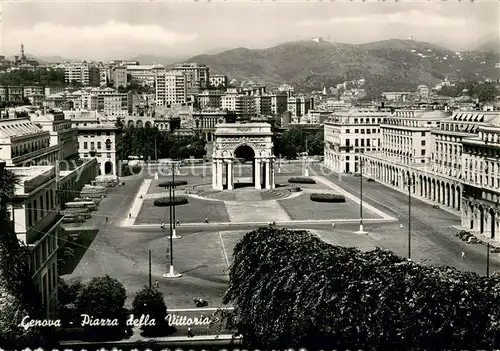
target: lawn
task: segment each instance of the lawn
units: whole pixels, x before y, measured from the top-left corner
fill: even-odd
[[[189,204],[176,206],[176,218],[182,223],[203,223],[206,217],[211,222],[229,222],[229,217],[224,203],[220,201],[215,201],[203,200],[188,196]],[[152,224],[166,222],[164,223],[169,223],[169,207],[160,207],[154,206],[154,200],[147,199],[143,203],[135,224]]]
[[[359,218],[359,205],[347,199],[345,203],[322,203],[311,201],[309,192],[305,192],[300,195],[289,199],[279,200],[279,203],[288,214],[292,220],[324,220],[347,219],[354,219]],[[380,218],[379,216],[364,208],[363,211],[363,217],[369,219]]]

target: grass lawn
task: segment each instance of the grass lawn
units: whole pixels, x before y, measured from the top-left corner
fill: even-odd
[[[345,203],[323,203],[311,201],[309,197],[311,193],[302,193],[300,196],[288,199],[279,200],[279,202],[282,207],[288,214],[292,220],[323,220],[346,219],[352,219],[359,218],[359,205],[347,199]],[[363,211],[363,217],[367,219],[380,218],[379,216],[364,208]]]
[[[188,204],[176,206],[176,219],[179,219],[181,223],[203,223],[206,217],[211,222],[229,222],[229,217],[224,203],[219,201],[211,201],[188,197],[189,202]],[[154,200],[148,200],[150,199],[144,201],[135,224],[152,224],[166,222],[164,223],[169,223],[169,207],[158,207],[154,206]]]

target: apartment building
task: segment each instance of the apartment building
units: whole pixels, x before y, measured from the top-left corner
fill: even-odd
[[[113,82],[113,86],[116,90],[120,87],[126,87],[128,82],[127,79],[127,68],[122,66],[116,66],[111,69],[111,79]]]
[[[218,74],[213,74],[209,76],[209,86],[213,88],[226,88],[228,85],[228,77],[224,75]]]
[[[119,137],[118,130],[115,121],[109,119],[95,111],[64,111],[65,116],[72,121],[72,126],[76,128],[78,132],[78,140],[79,148],[78,150],[80,158],[96,158],[99,165],[100,174],[111,175],[118,175],[118,169],[119,165],[116,153],[116,143]]]
[[[156,76],[165,73],[166,71],[164,66],[159,64],[149,65],[137,65],[126,65],[127,72],[131,77],[134,80],[138,82],[144,86],[155,87]]]
[[[206,109],[201,111],[195,112],[193,114],[194,124],[193,128],[197,131],[201,132],[202,138],[207,142],[214,142],[215,125],[222,123],[234,123],[237,117],[235,113],[226,110],[218,109]]]
[[[0,102],[10,102],[19,104],[23,103],[24,99],[24,91],[22,86],[12,86],[9,85],[5,86],[0,86]]]
[[[186,76],[187,88],[190,92],[197,92],[201,89],[205,89],[209,87],[209,81],[210,83],[209,74],[209,68],[205,65],[200,65],[196,63],[184,63],[182,64],[178,64],[171,68],[171,71],[184,74]]]
[[[220,108],[222,105],[222,96],[226,94],[225,91],[221,90],[203,90],[198,96],[198,104],[201,109],[212,108]]]
[[[155,101],[157,106],[167,106],[177,104],[183,104],[187,103],[188,98],[187,93],[188,82],[185,74],[174,71],[170,71],[163,74],[158,74],[156,77],[156,82],[155,86],[156,94]]]
[[[33,106],[42,106],[45,96],[45,87],[43,86],[39,86],[35,85],[37,86],[23,86],[23,96],[24,98],[29,100],[30,104]]]
[[[381,136],[380,125],[390,116],[389,112],[370,110],[356,110],[352,110],[333,113],[328,120],[324,122],[324,135],[325,145],[324,162],[325,166],[339,173],[359,172],[359,157],[360,153],[377,152],[381,151]]]
[[[289,97],[287,101],[287,110],[291,112],[293,118],[301,117],[307,114],[310,109],[314,109],[314,100],[313,98],[301,97]]]
[[[65,76],[65,82],[70,84],[75,83],[81,84],[83,86],[92,86],[99,87],[101,80],[100,69],[94,65],[86,62],[73,62],[64,64]]]
[[[0,119],[0,159],[3,159],[8,167],[15,167],[22,166],[27,167],[31,165],[47,165],[52,164],[59,159],[59,145],[51,145],[50,140],[51,139],[50,132],[39,127],[32,122],[27,118],[17,118],[13,119]]]
[[[255,101],[255,97],[247,95],[239,94],[225,94],[221,99],[221,108],[234,113],[240,118],[249,118],[257,116],[257,111]]]
[[[29,117],[32,122],[43,130],[50,132],[50,137],[49,146],[59,146],[59,151],[58,160],[64,160],[73,158],[78,156],[78,137],[76,128],[73,128],[71,120],[65,118],[64,113],[61,111],[47,110],[49,111],[40,110],[36,112],[32,113],[31,112]]]

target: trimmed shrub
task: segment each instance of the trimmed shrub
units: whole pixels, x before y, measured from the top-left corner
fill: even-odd
[[[288,181],[290,183],[307,184],[314,184],[317,182],[313,179],[308,177],[291,177],[293,178],[289,178]]]
[[[291,192],[300,192],[302,189],[300,187],[296,186],[292,187],[288,190]]]
[[[313,201],[318,202],[322,202],[337,203],[346,202],[345,197],[346,196],[335,194],[315,193],[314,193],[310,195],[310,200]]]
[[[180,186],[187,185],[188,183],[187,181],[183,180],[175,180],[174,182],[174,186]],[[172,183],[172,181],[168,181],[166,182],[162,182],[157,185],[160,187],[169,187]]]
[[[174,206],[188,204],[188,198],[184,196],[176,196],[171,200],[169,197],[161,198],[154,200],[154,206],[164,207],[166,206],[170,206],[171,204]]]

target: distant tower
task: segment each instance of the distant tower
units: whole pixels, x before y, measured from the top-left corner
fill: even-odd
[[[24,49],[24,45],[22,43],[21,45],[21,52],[20,50],[21,54],[21,59],[24,59],[25,57]]]

